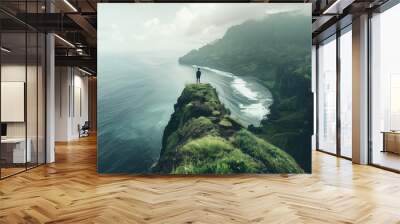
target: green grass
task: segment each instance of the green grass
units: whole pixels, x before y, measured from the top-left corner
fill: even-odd
[[[214,160],[222,157],[227,153],[235,149],[227,140],[220,137],[207,136],[202,138],[191,141],[183,146],[182,148],[178,149],[178,153],[182,154],[186,158],[184,162],[188,162],[189,161],[193,163],[197,163],[198,162],[203,163],[208,160]]]
[[[230,142],[222,138],[218,137],[207,136],[196,140],[191,141],[178,150],[178,154],[184,158],[180,166],[179,166],[171,173],[178,174],[198,174],[209,173],[222,174],[245,173],[256,173],[262,170],[263,165],[252,158],[248,155],[244,154],[241,150],[234,148]]]
[[[302,169],[296,163],[293,158],[281,149],[257,137],[248,131],[240,124],[229,116],[229,112],[220,102],[216,91],[210,84],[192,84],[187,85],[174,108],[175,110],[171,117],[170,121],[164,131],[163,142],[159,160],[153,170],[157,172],[165,173],[184,174],[222,174],[245,173],[303,173]]]
[[[259,160],[265,164],[265,168],[264,172],[269,173],[302,173],[303,171],[291,156],[282,150],[275,146],[269,143],[264,140],[257,137],[253,134],[245,130],[241,130],[235,134],[232,138],[233,145],[238,148],[239,148],[245,153]]]

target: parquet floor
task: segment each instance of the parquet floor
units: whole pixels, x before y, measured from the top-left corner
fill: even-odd
[[[327,223],[400,223],[400,175],[368,166],[352,165],[350,161],[336,158],[316,151],[313,155],[313,174],[284,176],[278,175],[254,175],[219,177],[164,177],[97,175],[96,170],[96,144],[94,136],[80,141],[57,145],[57,163],[40,167],[7,179],[0,181],[0,223],[165,223]]]
[[[2,177],[6,177],[20,172],[25,171],[25,167],[21,168],[17,168],[11,167],[13,168],[1,168],[1,173]]]

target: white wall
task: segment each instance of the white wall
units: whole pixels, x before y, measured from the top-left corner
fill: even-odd
[[[27,114],[27,120],[20,122],[7,122],[7,137],[12,138],[22,138],[26,135],[31,141],[32,161],[36,163],[36,158],[39,158],[39,163],[44,163],[45,137],[45,118],[44,105],[45,95],[44,74],[41,66],[37,67],[31,65],[25,66],[25,64],[18,64],[2,64],[1,68],[2,82],[24,82],[26,85],[26,108],[25,105],[21,108],[22,112]],[[10,108],[3,108],[0,109],[3,110],[10,110]],[[7,98],[7,96],[2,95],[2,98]],[[38,157],[36,153],[40,153]]]
[[[79,138],[78,125],[83,125],[85,121],[88,121],[88,77],[86,76],[76,68],[68,67],[56,67],[55,97],[55,121],[56,125],[55,129],[55,141],[67,141]]]
[[[6,82],[8,81],[12,81],[25,82],[26,70],[25,63],[24,65],[12,64],[1,65],[1,81]],[[7,137],[25,137],[25,122],[7,122]],[[28,73],[33,68],[28,66]],[[1,108],[2,110],[6,110],[6,108]]]
[[[69,89],[70,81],[69,68],[65,67],[56,67],[55,70],[55,141],[64,141],[68,140],[69,126],[68,122],[69,112],[68,110],[69,106]]]
[[[1,66],[1,76],[2,74],[1,81],[4,82],[22,82],[26,83],[26,70],[28,73],[28,75],[35,74],[36,76],[36,67],[32,66],[28,66],[15,64],[5,64]],[[7,122],[7,133],[8,137],[25,137],[25,130],[26,122]],[[36,121],[36,114],[27,113],[28,122]],[[26,89],[33,91],[28,91],[27,96],[36,98],[36,89]],[[35,108],[36,110],[36,104],[34,105],[27,105]],[[28,128],[34,125],[30,124],[29,123]],[[3,110],[7,110],[7,108],[0,108]],[[27,99],[28,102],[32,101],[31,99]],[[1,97],[6,97],[5,95]],[[36,82],[33,84],[36,85]],[[36,129],[36,127],[33,128]]]

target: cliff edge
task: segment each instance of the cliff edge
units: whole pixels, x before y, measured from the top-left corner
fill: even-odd
[[[191,84],[186,86],[174,107],[174,111],[164,131],[162,142],[162,147],[157,164],[153,167],[153,171],[162,173],[183,174],[222,174],[245,173],[303,173],[303,171],[293,158],[283,150],[254,135],[244,127],[229,116],[230,113],[219,100],[217,92],[210,84]]]

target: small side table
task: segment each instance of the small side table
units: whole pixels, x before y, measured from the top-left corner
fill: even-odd
[[[400,131],[384,131],[380,133],[384,134],[383,135],[383,148],[382,152],[389,152],[393,153],[400,154]]]

